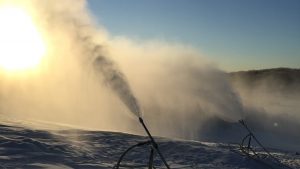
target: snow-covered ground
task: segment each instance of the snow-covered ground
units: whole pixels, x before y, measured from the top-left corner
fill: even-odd
[[[147,140],[147,137],[107,131],[91,131],[74,129],[60,130],[35,130],[31,128],[7,124],[2,124],[0,127],[0,168],[85,168],[112,168],[116,163],[121,154],[130,146],[143,141]],[[163,138],[156,138],[160,148],[171,168],[221,169],[263,169],[268,168],[268,166],[241,154],[238,150],[238,145],[231,144],[213,143],[169,139]],[[149,147],[138,147],[125,158],[122,164],[131,165],[138,165],[147,164],[149,153]],[[300,155],[296,155],[295,152],[290,152],[271,149],[271,152],[283,163],[295,169],[300,168]],[[155,161],[156,168],[164,168],[162,163],[157,157]],[[263,160],[271,165],[276,163],[267,158]]]

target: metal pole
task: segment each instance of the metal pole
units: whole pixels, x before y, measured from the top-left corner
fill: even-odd
[[[152,147],[151,146],[150,157],[149,158],[148,169],[153,169],[153,165],[154,155],[154,151]]]

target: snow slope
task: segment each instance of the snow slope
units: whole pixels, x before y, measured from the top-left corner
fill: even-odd
[[[114,132],[77,130],[73,129],[63,130],[36,130],[24,127],[2,124],[0,127],[0,168],[28,168],[32,169],[39,168],[60,168],[64,169],[75,168],[112,168],[116,163],[122,152],[126,150],[131,145],[147,140],[147,137]],[[225,144],[178,140],[162,138],[156,138],[160,148],[171,168],[220,169],[263,169],[268,167],[239,153],[238,149],[238,145],[229,145]],[[141,165],[147,163],[149,154],[149,147],[139,147],[127,156],[122,164],[131,165]],[[275,150],[270,150],[279,160],[293,168],[300,168],[300,156],[290,152]],[[165,168],[157,157],[155,161],[156,168]]]

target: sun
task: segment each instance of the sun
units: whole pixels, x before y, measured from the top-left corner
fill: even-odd
[[[0,6],[0,69],[8,71],[21,71],[34,68],[38,66],[42,59],[45,54],[45,45],[42,37],[34,23],[30,15],[23,9],[17,6]]]

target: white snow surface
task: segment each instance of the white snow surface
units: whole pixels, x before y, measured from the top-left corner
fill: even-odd
[[[0,124],[0,168],[26,168],[35,169],[39,168],[62,169],[78,168],[89,169],[96,169],[113,168],[121,154],[129,147],[139,142],[146,141],[148,137],[115,132],[101,131],[92,131],[75,129],[57,130],[36,130],[31,128],[4,124]],[[263,159],[264,163],[251,159],[240,152],[237,144],[212,143],[206,142],[190,141],[174,139],[160,138],[155,137],[161,151],[165,157],[171,168],[218,169],[256,169],[279,168],[287,168],[289,167],[279,166],[273,161],[267,158]],[[122,164],[134,166],[147,164],[150,151],[148,146],[136,148],[126,156]],[[300,169],[300,156],[292,152],[270,149],[271,153],[283,163],[291,168]],[[156,154],[155,163],[156,168],[166,168]]]

